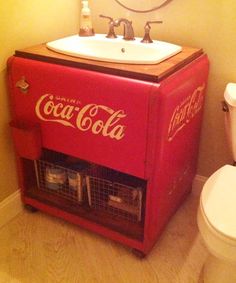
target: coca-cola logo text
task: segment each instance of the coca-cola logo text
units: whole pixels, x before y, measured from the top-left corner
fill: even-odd
[[[83,132],[89,131],[96,135],[101,135],[113,139],[120,140],[124,137],[125,133],[125,125],[120,124],[121,120],[126,117],[124,110],[115,110],[111,108],[104,105],[94,104],[94,103],[83,105],[81,107],[81,102],[73,99],[68,99],[60,97],[57,97],[51,94],[45,94],[39,98],[36,104],[35,111],[38,118],[44,121],[53,122],[61,124],[69,127],[76,128]]]
[[[204,95],[205,84],[202,85],[196,88],[192,94],[188,96],[176,106],[172,114],[169,124],[167,137],[168,141],[172,141],[178,132],[180,132],[196,115],[202,108],[203,107]]]

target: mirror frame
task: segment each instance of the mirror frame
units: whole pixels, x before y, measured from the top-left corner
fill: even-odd
[[[119,0],[115,0],[119,5],[128,10],[133,12],[140,13],[144,13],[151,12],[155,10],[159,9],[165,6],[171,2],[173,0],[166,0],[162,1],[162,3],[149,9],[143,10],[139,10],[129,7],[124,4]]]

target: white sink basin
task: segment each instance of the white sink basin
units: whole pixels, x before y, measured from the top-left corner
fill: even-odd
[[[50,42],[46,44],[48,48],[54,51],[72,56],[88,59],[110,62],[132,64],[156,64],[180,52],[182,49],[180,46],[165,42],[159,41],[154,40],[153,43],[141,43],[141,38],[137,38],[132,41],[125,41],[122,36],[118,36],[118,38],[114,39],[108,39],[105,34],[96,34],[95,36],[87,37],[82,37],[75,35],[67,37]]]

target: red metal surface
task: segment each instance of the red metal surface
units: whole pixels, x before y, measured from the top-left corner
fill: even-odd
[[[13,88],[17,81],[24,77],[30,86],[27,94],[21,93],[20,89],[14,89],[11,97],[14,120],[29,121],[41,124],[43,147],[66,153],[93,162],[144,178],[146,146],[148,118],[148,107],[151,84],[144,82],[72,68],[20,58],[14,58],[11,62],[11,79]]]
[[[145,225],[145,250],[150,250],[155,241],[170,217],[175,212],[186,196],[191,190],[193,178],[196,174],[202,117],[204,105],[204,99],[206,90],[209,67],[207,56],[205,55],[199,58],[162,82],[159,89],[156,91],[159,96],[158,103],[160,107],[153,107],[151,112],[150,127],[154,130],[153,137],[149,138],[148,153],[148,158],[150,165],[150,176],[148,189]],[[153,121],[157,122],[156,127]]]
[[[125,244],[138,249],[145,253],[149,252],[170,217],[174,213],[191,189],[191,185],[196,171],[203,107],[208,74],[208,63],[207,56],[203,55],[174,74],[164,80],[159,84],[129,79],[73,68],[26,59],[14,57],[9,60],[9,82],[10,88],[13,120],[40,124],[42,136],[42,146],[46,148],[61,152],[127,173],[148,180],[145,210],[144,242],[138,243],[111,230],[81,219],[73,215],[48,206],[30,198],[24,197],[24,201],[52,214],[56,215]],[[14,85],[24,76],[30,86],[27,94],[21,92]]]
[[[11,121],[10,124],[11,129],[16,151],[19,156],[30,159],[39,159],[41,155],[42,150],[41,135],[41,131],[39,125],[32,124],[19,121]]]

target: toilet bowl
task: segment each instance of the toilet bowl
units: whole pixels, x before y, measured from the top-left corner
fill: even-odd
[[[198,227],[210,255],[204,265],[203,278],[204,276],[204,283],[236,283],[236,167],[229,165],[225,165],[214,173],[207,181],[204,186],[201,194],[197,220],[198,220]]]

